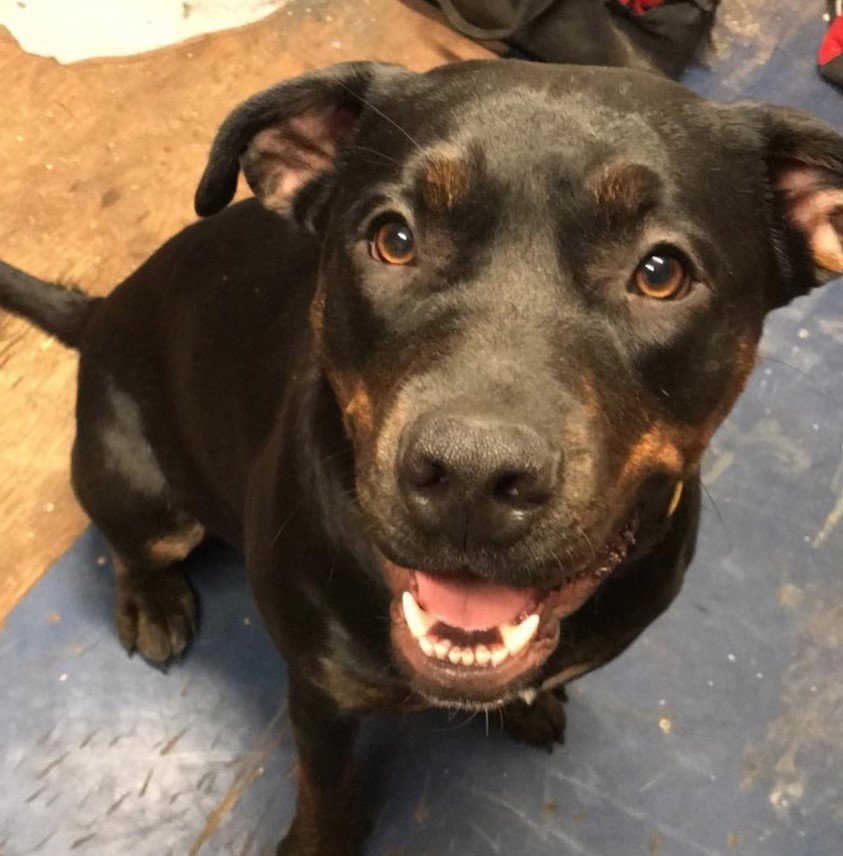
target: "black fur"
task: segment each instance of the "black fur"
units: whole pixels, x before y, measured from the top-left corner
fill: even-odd
[[[77,347],[83,330],[90,314],[98,300],[79,290],[38,279],[0,260],[0,304],[9,311],[24,316],[69,347]]]

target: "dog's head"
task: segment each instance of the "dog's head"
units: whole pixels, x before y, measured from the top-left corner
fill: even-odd
[[[665,80],[632,70],[558,67],[502,61],[459,64],[420,74],[369,62],[339,66],[269,89],[238,108],[221,129],[196,198],[200,214],[213,213],[231,200],[240,168],[262,203],[321,235],[320,273],[311,315],[315,347],[336,396],[355,455],[356,496],[393,597],[392,637],[396,658],[421,692],[445,702],[496,703],[522,684],[558,644],[560,620],[578,608],[632,551],[658,539],[705,447],[748,380],[766,312],[843,271],[843,141],[833,130],[797,111],[748,104],[714,105]]]

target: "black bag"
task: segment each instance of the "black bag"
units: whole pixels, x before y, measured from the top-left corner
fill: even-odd
[[[518,55],[549,62],[640,67],[659,70],[675,78],[682,72],[694,55],[699,44],[710,31],[719,0],[437,0],[429,0],[440,7],[453,28],[475,40],[504,40]]]

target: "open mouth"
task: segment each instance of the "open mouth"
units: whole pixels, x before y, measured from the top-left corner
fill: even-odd
[[[398,566],[384,558],[384,572],[394,594],[391,611],[393,647],[421,692],[441,701],[486,704],[502,701],[546,660],[559,643],[561,621],[581,607],[624,560],[634,541],[635,526],[631,520],[585,567],[552,589],[526,588],[480,580],[467,573],[444,576]]]

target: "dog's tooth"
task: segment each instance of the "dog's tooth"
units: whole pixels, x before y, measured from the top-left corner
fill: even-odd
[[[439,639],[434,644],[434,649],[436,657],[443,660],[447,659],[449,651],[451,647],[451,643],[443,639]]]
[[[424,612],[418,604],[413,596],[409,591],[404,591],[402,598],[402,605],[404,616],[410,631],[417,640],[425,636],[432,626],[436,623],[436,619]]]
[[[493,646],[491,650],[491,663],[494,668],[498,666],[509,657],[509,652],[506,646],[497,644]]]
[[[434,645],[431,641],[427,636],[423,636],[418,640],[423,652],[429,657],[435,656],[435,652]]]
[[[475,657],[474,652],[472,648],[462,648],[461,659],[463,666],[470,666],[474,665]]]
[[[475,661],[479,666],[486,666],[491,662],[492,654],[488,647],[481,645],[476,646],[474,653]]]
[[[514,656],[520,652],[526,646],[536,633],[539,623],[539,616],[536,614],[532,614],[517,625],[501,625],[500,630],[504,643],[510,654]]]
[[[453,646],[450,650],[448,654],[448,659],[455,665],[460,663],[462,659],[462,649],[458,646]]]

